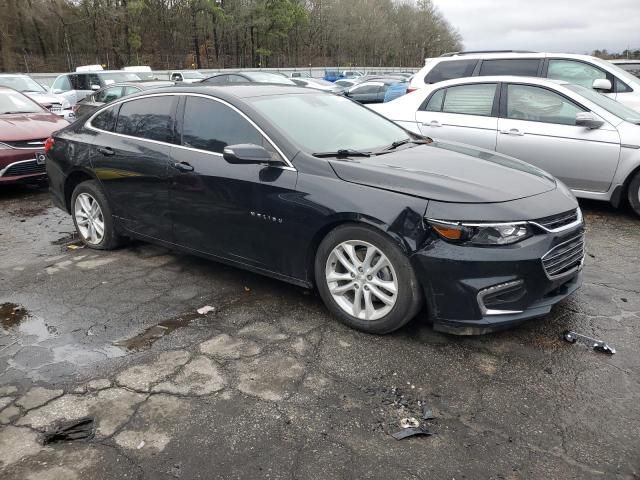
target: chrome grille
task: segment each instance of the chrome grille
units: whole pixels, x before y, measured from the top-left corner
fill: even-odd
[[[27,175],[33,174],[44,173],[46,169],[45,165],[38,165],[35,159],[34,160],[24,161],[19,162],[9,165],[1,176],[5,177],[9,177]]]
[[[575,222],[577,222],[580,217],[578,209],[558,214],[533,221],[532,223],[539,225],[548,230],[552,230],[561,229]]]
[[[572,273],[580,268],[584,259],[585,251],[584,233],[582,231],[580,234],[568,240],[561,243],[545,254],[542,258],[542,262],[547,276],[551,279],[558,278]]]
[[[62,110],[62,105],[60,104],[53,104],[48,107],[48,108],[50,112],[55,112],[55,113],[63,111]]]
[[[3,141],[4,144],[9,146],[13,148],[22,149],[42,149],[46,140],[47,139],[33,139],[35,140],[12,141]]]

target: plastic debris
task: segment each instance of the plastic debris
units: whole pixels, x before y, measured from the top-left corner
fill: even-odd
[[[143,448],[145,444],[145,441],[143,440],[136,446],[137,450],[139,450]]]
[[[43,445],[64,442],[80,440],[88,440],[93,438],[95,434],[95,421],[94,417],[83,417],[70,421],[62,422],[50,430],[44,433],[41,438]]]
[[[400,424],[401,427],[404,428],[419,427],[420,425],[419,421],[415,418],[411,417],[412,418],[405,418],[401,419]]]
[[[391,435],[397,440],[402,440],[402,439],[414,436],[430,436],[434,434],[428,429],[426,425],[421,426],[404,428],[401,430]]]
[[[197,313],[202,315],[206,315],[206,314],[215,310],[215,307],[208,305],[207,305],[197,309]]]
[[[574,344],[579,341],[584,344],[590,347],[595,351],[611,355],[616,353],[615,349],[611,347],[603,341],[599,340],[571,331],[565,331],[563,335],[564,340],[570,343]]]
[[[425,420],[430,420],[435,418],[433,414],[433,412],[430,406],[423,402],[422,405],[422,419]]]
[[[82,249],[84,248],[84,245],[72,244],[70,244],[65,247],[69,250],[73,250]]]

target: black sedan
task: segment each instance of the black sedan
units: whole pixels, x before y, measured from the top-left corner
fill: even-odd
[[[174,86],[176,82],[170,81],[165,81],[149,80],[151,81],[131,82],[125,82],[115,83],[93,93],[77,103],[74,108],[77,117],[93,111],[107,103],[114,101],[120,98],[131,94],[162,87]]]
[[[292,86],[297,85],[292,80],[281,74],[271,72],[255,71],[241,71],[243,72],[219,73],[202,80],[200,83],[210,85],[220,85],[242,83],[267,83],[287,85]]]
[[[93,115],[58,132],[47,144],[47,166],[54,203],[72,215],[81,239],[92,249],[113,249],[126,237],[138,238],[240,267],[318,291],[330,311],[347,325],[371,333],[388,333],[407,323],[425,305],[436,329],[463,334],[482,333],[544,315],[559,301],[580,287],[584,250],[582,217],[575,198],[565,186],[541,170],[508,157],[416,136],[345,97],[303,88],[266,85],[237,85],[224,87],[178,87],[126,97],[102,108]]]

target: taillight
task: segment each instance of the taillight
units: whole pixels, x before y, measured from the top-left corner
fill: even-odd
[[[407,94],[415,91],[418,90],[417,88],[413,87],[409,87],[406,92]]]
[[[44,144],[44,152],[47,153],[49,152],[54,145],[55,141],[54,141],[53,137],[48,137]]]

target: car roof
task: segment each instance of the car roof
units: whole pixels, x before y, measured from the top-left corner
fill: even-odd
[[[443,81],[427,85],[432,88],[443,87],[467,83],[496,83],[500,82],[507,83],[523,83],[543,85],[568,85],[570,82],[562,80],[553,79],[538,77],[516,76],[512,75],[504,75],[500,76],[485,76],[463,77]]]
[[[27,74],[21,73],[0,73],[0,77],[28,77],[32,78]]]
[[[162,93],[194,93],[214,96],[223,99],[241,99],[264,96],[269,96],[299,94],[325,94],[320,91],[296,85],[286,85],[263,83],[236,83],[227,85],[209,85],[193,84],[186,86],[180,85],[163,89]],[[145,94],[141,92],[131,96],[131,98]]]
[[[448,61],[466,59],[502,59],[525,58],[568,58],[598,60],[597,57],[593,57],[589,55],[580,54],[564,53],[538,52],[510,51],[501,51],[499,52],[471,52],[467,53],[463,52],[457,52],[444,56],[427,58],[426,61]]]
[[[105,89],[110,88],[118,86],[134,86],[139,87],[143,89],[147,89],[165,86],[171,86],[175,85],[175,81],[165,80],[141,80],[139,81],[134,81],[118,82],[108,85],[102,88]]]

